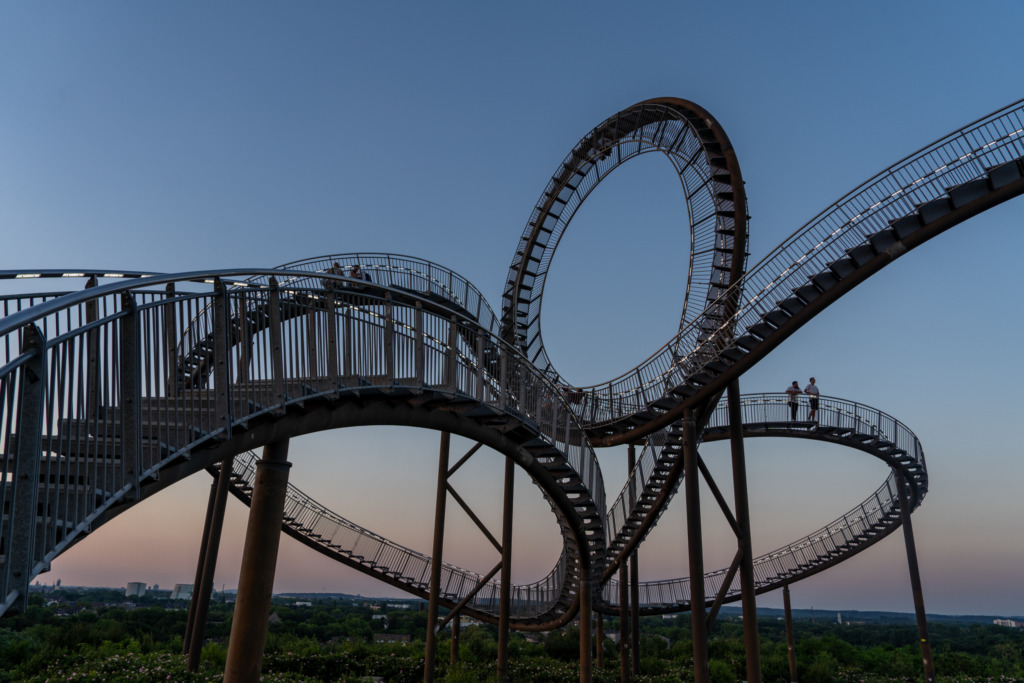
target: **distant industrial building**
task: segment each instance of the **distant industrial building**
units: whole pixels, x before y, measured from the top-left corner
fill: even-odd
[[[170,599],[175,600],[190,600],[193,588],[193,584],[175,584],[170,596]]]
[[[146,582],[128,582],[125,593],[126,597],[141,597],[145,595],[146,591]]]
[[[1024,622],[1017,621],[1008,619],[995,619],[992,624],[1014,628],[1019,628],[1024,627]]]

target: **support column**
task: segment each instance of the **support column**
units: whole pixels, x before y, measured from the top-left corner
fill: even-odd
[[[694,670],[694,683],[710,683],[706,613],[705,608],[704,569],[702,541],[701,516],[700,512],[698,454],[696,443],[696,428],[693,410],[687,408],[682,421],[683,437],[684,476],[690,583],[691,616]]]
[[[747,481],[740,401],[740,393],[738,379],[729,384],[727,391],[727,403],[730,426],[735,518],[740,534],[738,546],[742,556],[739,566],[746,661],[746,683],[761,683],[762,679],[756,605],[756,600]]]
[[[451,634],[450,665],[455,665],[459,660],[459,645],[461,625],[461,615],[456,615],[451,622]]]
[[[629,625],[628,612],[629,602],[627,568],[627,564],[624,559],[619,568],[619,643],[620,683],[627,683],[630,679],[629,634]]]
[[[935,683],[935,674],[927,626],[927,622],[912,524],[911,519],[911,495],[909,485],[902,476],[897,476],[900,496],[900,509],[908,562],[920,642],[924,676],[927,683]]]
[[[604,621],[603,614],[597,612],[596,617],[596,665],[600,670],[604,665]]]
[[[191,672],[198,671],[201,656],[209,605],[213,589],[213,583],[222,531],[233,461],[232,457],[222,461],[216,482],[214,506],[210,516],[209,537],[203,540],[205,548],[202,552],[202,568],[198,582],[193,585],[193,604],[195,608],[195,614],[190,613],[191,630],[190,635],[190,643],[186,644],[188,657],[187,670]]]
[[[505,469],[501,553],[501,574],[499,600],[497,675],[498,681],[504,682],[509,680],[508,665],[508,650],[510,625],[512,526],[515,462],[506,456]]]
[[[638,562],[639,546],[634,550],[629,559],[630,595],[630,643],[632,670],[632,675],[639,676],[641,672],[640,651],[639,604],[639,577]],[[636,465],[635,445],[631,442],[628,446],[628,461],[629,477]],[[634,509],[636,502],[636,494],[632,479],[627,479],[630,483],[629,492],[629,500],[630,510]]]
[[[435,509],[434,534],[432,550],[430,590],[429,596],[424,668],[424,682],[429,683],[434,680],[437,643],[437,628],[443,549],[445,514],[447,497],[447,486],[450,446],[450,432],[442,432],[441,436]]]
[[[581,576],[579,592],[580,604],[579,620],[580,628],[580,683],[591,683],[593,679],[592,654],[592,632],[591,625],[593,616],[592,605],[592,587],[590,579]]]
[[[13,457],[4,457],[6,467],[13,465],[13,477],[2,484],[8,489],[11,521],[4,520],[4,525],[10,534],[4,541],[7,547],[5,562],[0,575],[0,609],[4,607],[3,600],[17,590],[17,597],[10,605],[13,614],[27,610],[32,573],[38,553],[36,542],[38,533],[40,474],[40,455],[44,447],[42,435],[46,410],[47,380],[46,340],[40,329],[33,323],[22,328],[23,335],[21,353],[30,357],[12,376],[16,377],[17,407],[17,438],[13,448]],[[7,447],[11,448],[13,440],[8,440]]]
[[[787,583],[783,588],[784,608],[784,613],[787,643],[788,659],[791,683],[797,683],[797,669],[795,649],[795,640],[793,628],[789,586]]]
[[[191,636],[194,626],[196,613],[199,600],[199,587],[201,583],[205,564],[205,559],[209,544],[210,531],[215,507],[219,477],[215,477],[211,484],[210,494],[202,532],[200,549],[198,558],[184,637],[182,654],[188,656],[191,643]]]
[[[288,440],[284,439],[266,445],[257,467],[249,515],[224,677],[225,683],[248,683],[259,680],[265,643],[287,488],[288,475],[291,465],[287,460]]]

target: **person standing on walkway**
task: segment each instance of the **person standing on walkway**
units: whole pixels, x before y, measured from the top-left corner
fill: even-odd
[[[785,391],[788,397],[788,404],[790,409],[791,421],[796,421],[798,408],[798,397],[801,393],[797,381],[793,381],[792,383]]]
[[[817,412],[819,404],[819,390],[815,382],[815,378],[811,376],[810,382],[804,390],[804,393],[810,395],[810,410],[808,419],[813,422],[817,422]]]

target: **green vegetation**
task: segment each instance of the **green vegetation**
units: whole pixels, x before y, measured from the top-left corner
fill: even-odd
[[[216,601],[211,606],[200,674],[187,674],[181,650],[187,612],[184,604],[143,598],[134,608],[125,607],[122,593],[62,590],[45,596],[33,595],[26,614],[7,616],[0,623],[0,681],[216,681],[222,678],[233,606]],[[413,605],[411,610],[331,598],[316,598],[310,606],[295,605],[295,599],[275,601],[263,669],[265,681],[360,681],[372,676],[391,682],[422,681],[426,616]],[[845,682],[896,683],[922,679],[915,625],[900,623],[838,625],[796,621],[797,658],[801,683]],[[930,627],[935,664],[941,680],[968,683],[984,681],[1024,682],[1024,630],[974,623],[934,623]],[[571,627],[539,636],[512,633],[510,645],[512,680],[542,683],[575,683],[579,677],[578,629]],[[689,621],[685,615],[676,619],[646,618],[642,620],[641,659],[643,674],[634,681],[661,683],[692,680]],[[462,627],[459,664],[449,665],[450,633],[443,634],[438,650],[438,681],[470,683],[495,680],[496,629],[485,624]],[[723,616],[714,626],[709,644],[712,683],[732,683],[745,678],[742,624],[734,617]],[[784,625],[776,619],[761,619],[762,673],[766,682],[789,681]],[[618,646],[606,637],[604,668],[594,668],[598,683],[618,682]],[[373,643],[375,633],[409,637],[406,643]],[[612,629],[617,622],[608,619],[605,627]]]

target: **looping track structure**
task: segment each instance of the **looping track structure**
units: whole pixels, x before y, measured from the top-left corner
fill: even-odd
[[[683,480],[683,448],[729,436],[728,411],[719,402],[727,386],[825,308],[908,250],[979,213],[1024,192],[1024,104],[1019,102],[985,117],[891,166],[821,212],[746,273],[747,201],[736,155],[721,126],[704,109],[684,100],[666,98],[643,101],[600,123],[582,139],[556,169],[529,219],[512,261],[497,316],[474,286],[447,267],[393,253],[328,255],[265,269],[237,269],[170,274],[81,271],[1,272],[1,279],[86,279],[84,290],[0,296],[0,452],[4,477],[0,495],[0,612],[23,606],[30,582],[56,558],[107,521],[186,476],[231,465],[231,491],[245,502],[252,496],[256,460],[252,449],[302,434],[359,425],[404,425],[462,435],[511,459],[539,487],[550,506],[564,546],[546,577],[532,584],[512,586],[509,611],[512,628],[544,630],[569,622],[586,596],[602,612],[618,604],[615,572],[652,529]],[[601,180],[621,164],[648,151],[664,154],[672,163],[685,194],[692,247],[679,333],[647,359],[618,378],[569,392],[544,348],[540,323],[542,296],[552,256],[577,209]],[[878,409],[823,396],[818,424],[789,421],[784,396],[765,394],[742,398],[742,436],[804,438],[842,445],[883,460],[891,474],[860,506],[807,536],[753,560],[757,591],[765,592],[823,570],[863,550],[900,526],[902,501],[916,509],[929,488],[922,446],[910,430]],[[428,596],[433,558],[362,528],[290,486],[281,529],[319,552],[416,595]],[[501,584],[496,578],[444,563],[437,589],[441,603],[487,621],[498,621]],[[620,493],[610,504],[594,448],[622,444],[641,446],[640,457]],[[678,578],[641,585],[641,610],[654,613],[690,609],[690,578]],[[735,566],[702,576],[718,603],[739,598]],[[693,414],[697,442],[686,444],[683,414]],[[338,274],[358,263],[370,280]]]

